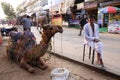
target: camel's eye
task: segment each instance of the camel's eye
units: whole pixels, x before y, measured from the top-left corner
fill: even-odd
[[[52,28],[54,27],[50,26],[50,30],[54,29]]]

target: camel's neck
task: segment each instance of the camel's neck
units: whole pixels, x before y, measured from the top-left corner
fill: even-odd
[[[39,58],[43,56],[46,52],[48,48],[50,40],[52,39],[50,38],[54,35],[48,34],[49,35],[42,34],[42,41],[41,39],[40,44],[35,47],[35,51],[32,52],[35,53],[31,55],[35,56],[31,58]]]
[[[46,44],[48,44],[50,41],[52,36],[50,34],[48,35],[44,35],[43,33],[42,38],[42,40],[40,41],[42,41]]]
[[[43,34],[42,36],[42,40],[41,40],[39,45],[38,45],[36,49],[37,49],[34,55],[35,55],[36,59],[38,57],[42,57],[46,52],[48,48],[50,40],[51,40],[51,36],[49,35],[50,36],[46,35]]]

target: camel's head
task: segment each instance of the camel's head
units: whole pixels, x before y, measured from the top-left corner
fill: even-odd
[[[62,27],[58,25],[57,27],[57,25],[53,26],[49,25],[45,25],[47,26],[43,27],[43,32],[44,34],[53,36],[54,34],[58,32],[62,33],[63,32],[63,28]]]

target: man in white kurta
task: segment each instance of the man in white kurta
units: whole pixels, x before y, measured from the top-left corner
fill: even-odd
[[[97,54],[97,63],[99,63],[103,68],[104,66],[103,61],[102,61],[103,47],[102,43],[99,38],[99,28],[97,24],[95,23],[94,22],[94,17],[90,17],[89,20],[89,22],[88,23],[84,25],[84,34],[85,44],[92,47],[92,48],[96,50]]]

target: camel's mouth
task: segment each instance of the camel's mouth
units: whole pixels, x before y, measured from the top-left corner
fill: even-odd
[[[58,31],[61,33],[63,33],[63,29]]]
[[[63,33],[63,28],[60,26],[58,26],[58,32]]]

